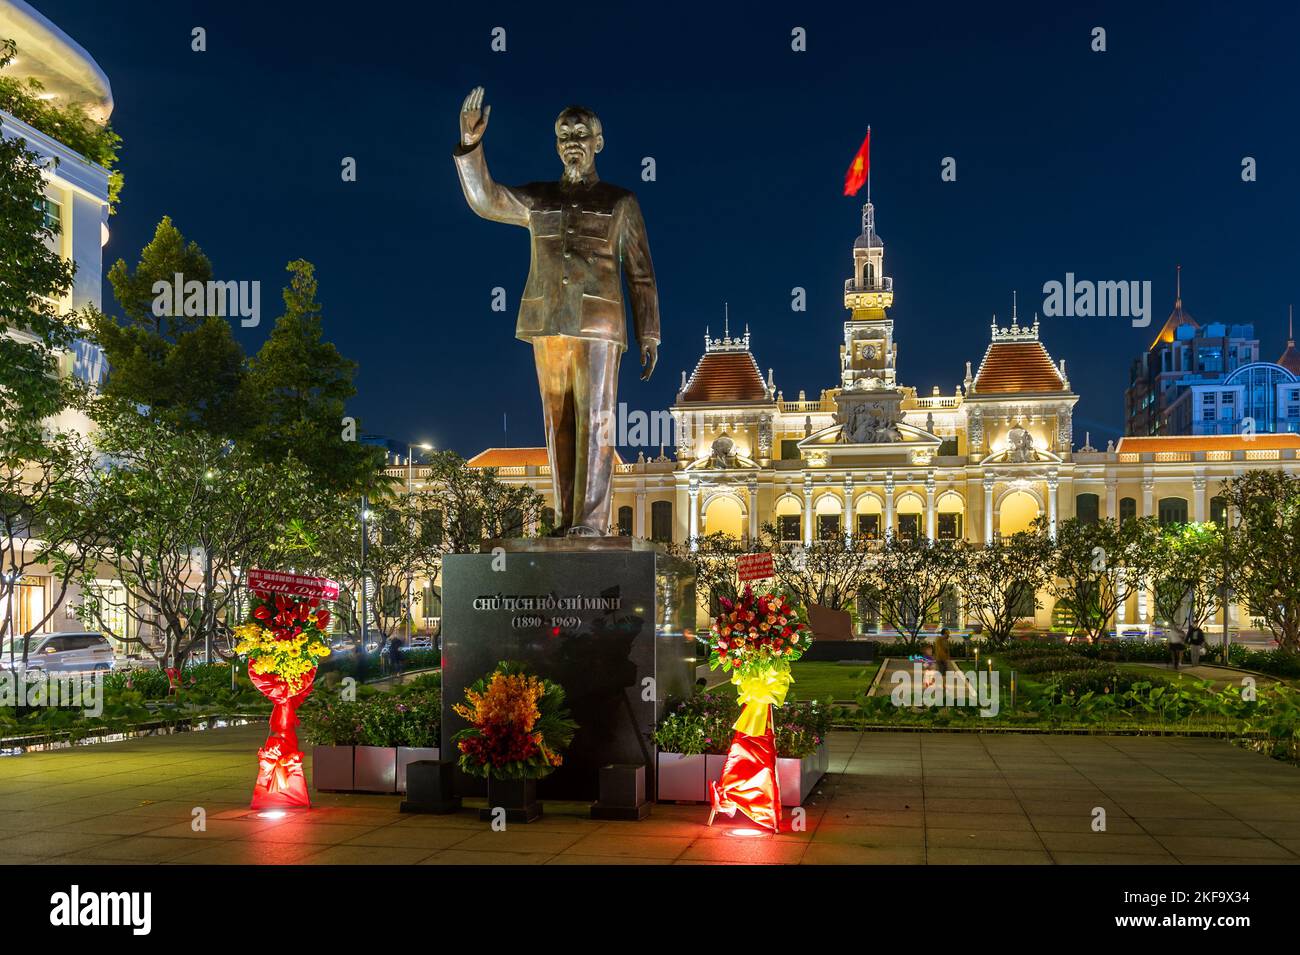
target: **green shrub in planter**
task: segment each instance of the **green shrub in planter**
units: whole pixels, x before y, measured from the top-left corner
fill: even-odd
[[[423,681],[393,692],[369,692],[351,702],[332,697],[314,700],[300,710],[306,741],[315,746],[435,747],[439,745],[441,713],[441,682]]]
[[[688,699],[669,700],[667,711],[651,736],[660,751],[684,755],[727,755],[734,732],[733,725],[740,715],[741,707],[734,692],[728,687],[722,690],[697,692]],[[819,701],[796,701],[776,709],[774,727],[778,757],[800,758],[810,755],[824,742],[830,729],[831,709]]]

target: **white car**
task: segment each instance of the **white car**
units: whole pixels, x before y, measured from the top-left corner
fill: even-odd
[[[115,667],[115,656],[111,644],[102,634],[95,632],[67,632],[34,635],[28,638],[27,669],[54,672],[109,670]],[[0,652],[0,668],[8,668],[12,659],[14,667],[21,667],[22,646],[7,641]]]

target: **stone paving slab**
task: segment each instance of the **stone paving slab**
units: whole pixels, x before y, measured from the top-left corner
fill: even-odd
[[[661,805],[642,823],[590,820],[584,803],[548,803],[541,822],[496,833],[477,819],[477,802],[450,816],[402,815],[397,797],[314,793],[315,809],[280,820],[261,819],[246,806],[264,728],[247,726],[0,758],[0,864],[527,864],[1010,864],[1294,864],[1300,862],[1300,770],[1217,740],[1144,737],[1016,736],[932,733],[834,732],[829,740],[831,770],[805,808],[807,828],[773,836],[727,818],[708,829],[706,806]],[[1091,829],[1096,807],[1106,810],[1105,832]],[[206,831],[193,831],[194,808],[206,811]]]

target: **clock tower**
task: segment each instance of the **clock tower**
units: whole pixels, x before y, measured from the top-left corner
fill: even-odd
[[[893,301],[892,278],[883,274],[883,242],[875,229],[873,204],[868,202],[863,206],[862,229],[853,246],[854,274],[845,282],[844,302],[851,315],[844,323],[844,342],[841,348],[841,388],[894,388],[896,348],[893,338],[893,324],[886,311]]]

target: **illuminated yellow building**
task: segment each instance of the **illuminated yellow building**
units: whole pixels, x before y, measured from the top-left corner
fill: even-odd
[[[853,250],[853,273],[844,286],[845,317],[839,351],[839,381],[815,398],[788,399],[760,369],[750,333],[706,338],[703,353],[670,408],[675,457],[664,455],[649,424],[650,441],[638,440],[621,421],[619,446],[657,449],[617,466],[614,495],[615,533],[681,543],[719,530],[742,540],[754,538],[762,525],[776,525],[783,540],[806,543],[831,533],[879,539],[887,533],[982,542],[1026,528],[1041,515],[1053,527],[1072,516],[1085,520],[1152,515],[1166,522],[1206,521],[1221,516],[1220,482],[1251,468],[1296,468],[1300,435],[1127,437],[1105,450],[1076,446],[1071,414],[1076,401],[1063,361],[1054,362],[1041,337],[1039,319],[1022,320],[1014,303],[1009,324],[992,323],[983,356],[950,392],[924,395],[898,381],[898,351],[888,310],[894,299],[893,280],[884,274],[884,244],[876,231],[873,205],[868,202]],[[528,483],[546,496],[551,493],[545,449],[488,449],[471,460],[473,467],[496,467],[503,481]],[[1120,630],[1151,630],[1155,603],[1148,592],[1133,599],[1120,613]],[[1052,599],[1042,594],[1034,625],[1052,625]],[[949,625],[965,625],[959,599],[944,614]],[[1252,629],[1243,609],[1235,609],[1232,625]]]

